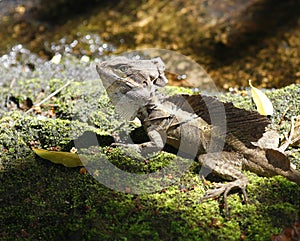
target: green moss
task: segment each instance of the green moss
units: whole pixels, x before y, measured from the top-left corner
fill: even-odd
[[[190,172],[183,177],[181,182],[156,193],[137,195],[123,194],[105,188],[89,175],[79,174],[79,169],[68,169],[58,165],[53,165],[44,160],[39,159],[34,163],[28,164],[21,170],[16,169],[10,172],[5,173],[3,179],[5,181],[1,187],[1,197],[6,206],[1,208],[1,223],[9,223],[3,230],[5,240],[9,237],[22,238],[22,229],[28,233],[30,241],[38,238],[67,240],[72,238],[76,240],[93,240],[97,238],[103,240],[173,240],[239,240],[239,236],[243,233],[251,240],[268,240],[269,235],[279,231],[279,226],[284,224],[278,216],[283,214],[292,220],[298,204],[291,202],[288,206],[281,200],[273,206],[266,206],[267,201],[271,199],[274,190],[265,188],[264,193],[270,196],[264,201],[257,199],[253,196],[253,185],[249,190],[251,198],[251,204],[243,205],[238,194],[229,195],[229,204],[231,208],[231,220],[226,220],[222,214],[217,201],[209,201],[200,204],[199,201],[204,192],[203,188],[196,175]],[[281,196],[286,197],[291,194],[286,192],[283,184]],[[254,179],[258,183],[265,179],[252,176],[251,183]],[[279,179],[278,184],[287,183],[284,179]],[[295,187],[294,192],[300,192],[299,188]],[[277,225],[272,224],[272,220],[277,220]]]

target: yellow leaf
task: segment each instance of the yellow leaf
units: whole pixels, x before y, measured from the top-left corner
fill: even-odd
[[[272,115],[273,113],[273,106],[271,102],[267,96],[260,90],[255,87],[252,86],[251,81],[252,80],[249,80],[249,84],[251,88],[251,92],[255,105],[256,103],[257,111],[262,115]]]
[[[61,62],[62,56],[61,54],[57,54],[55,55],[54,55],[50,61],[51,62],[55,64],[59,64]]]
[[[67,167],[74,167],[83,166],[83,164],[81,160],[77,154],[69,152],[48,151],[46,150],[33,148],[33,150],[36,154],[42,158],[50,161],[56,164],[61,164]]]

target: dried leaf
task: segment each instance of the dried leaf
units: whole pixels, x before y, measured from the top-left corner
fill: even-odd
[[[257,107],[257,111],[262,115],[272,115],[273,113],[273,106],[271,102],[267,96],[260,90],[251,85],[251,80],[249,80],[249,84],[251,88],[251,91],[252,97]]]
[[[295,221],[293,225],[285,228],[281,234],[273,235],[271,236],[271,240],[274,241],[293,241],[300,240],[300,223],[299,221]]]
[[[253,145],[261,148],[262,149],[276,149],[279,147],[280,139],[280,135],[274,130],[267,130],[260,139],[256,142],[252,142]]]
[[[69,152],[48,151],[46,150],[33,148],[33,150],[36,154],[42,158],[50,161],[56,164],[61,164],[67,167],[74,167],[83,166],[83,164],[81,160],[77,154]]]

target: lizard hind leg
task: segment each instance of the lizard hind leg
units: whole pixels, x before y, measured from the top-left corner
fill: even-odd
[[[240,171],[241,169],[242,157],[235,153],[229,152],[223,152],[218,155],[213,154],[213,153],[201,155],[198,160],[206,167],[212,170],[212,172],[225,179],[230,179],[234,181],[226,183],[216,183],[213,189],[207,191],[200,201],[201,202],[205,200],[214,198],[219,196],[223,194],[224,200],[224,205],[226,216],[229,216],[229,212],[227,203],[227,199],[228,193],[232,190],[237,189],[241,189],[244,199],[247,204],[248,198],[246,191],[246,187],[248,183],[248,178]]]

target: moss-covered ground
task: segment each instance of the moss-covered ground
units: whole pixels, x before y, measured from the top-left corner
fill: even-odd
[[[198,177],[200,168],[195,161],[185,173],[172,172],[176,175],[165,173],[171,184],[151,193],[132,194],[129,186],[125,188],[129,193],[112,190],[97,181],[96,177],[108,170],[96,169],[97,158],[103,156],[121,169],[130,172],[147,174],[166,167],[176,155],[164,152],[155,154],[146,159],[129,152],[120,147],[114,148],[109,146],[113,141],[112,137],[126,139],[133,128],[115,114],[98,82],[88,80],[84,82],[74,82],[42,106],[40,111],[27,112],[13,105],[17,101],[10,97],[9,105],[4,105],[0,113],[1,182],[0,189],[0,239],[4,241],[27,240],[165,240],[227,240],[270,240],[271,235],[281,232],[283,228],[296,221],[300,203],[300,187],[282,177],[264,178],[250,172],[245,172],[250,181],[247,189],[250,201],[246,205],[240,192],[231,193],[228,198],[230,217],[225,216],[222,198],[199,203],[206,189]],[[274,104],[276,112],[273,118],[274,126],[282,135],[290,129],[290,116],[299,115],[299,85],[293,85],[282,89],[266,92]],[[57,149],[68,151],[77,143],[82,148],[81,153],[94,153],[94,158],[86,168],[69,168],[54,164],[35,155],[31,149],[32,146],[45,149]],[[1,89],[1,96],[14,96],[20,103],[27,98],[35,100],[40,93],[48,94],[64,84],[64,80],[52,79],[46,83],[42,91],[35,91],[39,80],[28,79],[18,83],[16,88],[5,87]],[[233,100],[236,105],[253,108],[250,98],[237,93],[223,95],[224,100]],[[89,147],[88,136],[95,136],[101,147]],[[299,157],[294,152],[294,163],[299,166]],[[121,180],[111,176],[111,182]],[[190,161],[181,157],[182,163]],[[122,182],[115,185],[122,186]]]

